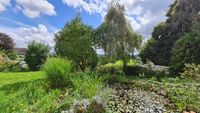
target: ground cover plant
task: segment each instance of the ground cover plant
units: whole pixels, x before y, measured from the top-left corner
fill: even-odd
[[[154,79],[146,80],[147,81],[141,80],[140,82],[140,80],[136,82],[136,86],[143,87],[141,88],[146,88],[146,90],[149,90],[154,91],[158,93],[163,94],[169,98],[175,105],[175,108],[176,112],[189,111],[194,111],[198,113],[200,110],[199,101],[200,103],[199,96],[200,98],[199,87],[200,83],[193,81],[188,81],[186,78],[185,80],[178,78],[166,78],[161,80],[161,82],[153,80]]]

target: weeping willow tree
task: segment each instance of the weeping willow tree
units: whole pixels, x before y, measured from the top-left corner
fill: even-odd
[[[139,49],[142,42],[142,37],[133,30],[131,26],[127,20],[125,16],[125,10],[124,6],[119,4],[117,1],[113,0],[109,5],[108,11],[105,17],[105,19],[103,23],[95,30],[95,41],[94,41],[96,45],[104,50],[106,56],[107,56],[111,57],[116,60],[120,60],[119,59],[123,61],[123,66],[126,66],[129,58],[134,53],[136,49]]]

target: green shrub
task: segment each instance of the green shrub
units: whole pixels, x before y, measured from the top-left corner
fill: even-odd
[[[14,61],[10,61],[10,60],[4,64],[4,67],[3,72],[17,72],[21,71],[21,69],[20,65],[16,62]]]
[[[55,43],[56,41],[55,48],[56,54],[63,57],[66,57],[73,62],[74,65],[72,66],[77,70],[86,71],[86,69],[91,68],[92,71],[96,66],[98,61],[98,57],[96,52],[93,48],[91,37],[92,33],[92,29],[88,26],[84,24],[81,20],[81,18],[77,16],[77,17],[70,22],[66,24],[66,26],[59,32],[55,35]]]
[[[170,71],[169,73],[169,68],[164,66],[155,65],[151,62],[148,61],[146,64],[140,64],[133,66],[126,66],[124,69],[124,73],[127,75],[138,76],[142,74],[148,77],[157,77],[155,78],[159,79],[165,76],[169,75]]]
[[[200,65],[192,64],[186,64],[184,70],[181,74],[182,77],[185,78],[195,80],[200,81]]]
[[[7,53],[8,58],[12,60],[16,60],[17,59],[17,55],[16,51],[12,51],[12,52]]]
[[[149,75],[151,73],[148,72],[147,74],[148,69],[140,65],[135,65],[137,66],[128,66],[124,67],[124,71],[125,75],[132,76],[137,76],[141,74],[143,74],[147,75],[148,74]]]
[[[5,54],[4,54],[0,52],[0,72],[4,70],[6,62],[6,59]]]
[[[109,75],[111,74],[107,74],[102,76],[101,75],[101,80],[104,82],[112,84],[112,83],[125,82],[126,81],[126,77],[124,75],[120,74],[119,75],[115,74]]]
[[[185,64],[192,64],[190,63],[200,64],[200,32],[200,23],[195,23],[192,28],[191,32],[187,33],[182,37],[178,40],[176,42],[174,48],[173,46],[172,54],[171,63],[174,71],[177,72],[182,72],[185,66]]]
[[[0,72],[14,72],[27,71],[28,70],[26,66],[26,64],[25,66],[24,63],[22,67],[22,62],[10,60],[6,54],[0,52]]]
[[[148,40],[144,45],[141,50],[141,51],[139,55],[143,63],[146,63],[148,60],[155,61],[155,57],[156,59],[155,54],[154,47],[156,44],[156,43],[155,39],[152,38]]]
[[[103,87],[103,83],[101,81],[98,77],[98,76],[94,74],[90,74],[78,73],[80,74],[76,74],[72,76],[71,80],[74,86],[75,91],[73,92],[76,97],[83,98],[91,98],[96,95],[100,93]]]
[[[120,60],[119,60],[114,63],[110,63],[97,67],[97,71],[98,73],[109,74],[123,74],[123,62]],[[130,66],[134,66],[138,64],[139,62],[137,60],[131,59],[128,63],[127,65]]]
[[[123,73],[122,70],[122,66],[118,65],[115,65],[111,63],[108,63],[108,64],[101,66],[98,67],[97,70],[98,73],[107,74],[119,74]]]
[[[66,86],[69,81],[70,81],[70,77],[71,65],[70,61],[66,60],[67,59],[57,58],[49,58],[46,62],[43,67],[43,69],[46,73],[46,74],[51,86],[57,88]]]
[[[28,50],[25,56],[25,61],[28,65],[28,66],[31,71],[35,71],[39,70],[41,66],[46,60],[48,56],[50,49],[48,45],[45,45],[41,43],[39,43],[35,41],[34,41],[28,45]]]
[[[7,56],[6,54],[0,53],[0,72],[8,72],[13,71],[11,72],[16,71],[14,72],[18,71],[21,71],[22,69],[20,65],[17,61],[10,60]]]
[[[98,64],[100,65],[104,65],[109,63],[114,61],[113,60],[111,57],[102,55],[99,55],[99,60]]]

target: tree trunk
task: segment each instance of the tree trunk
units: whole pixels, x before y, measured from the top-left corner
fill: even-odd
[[[124,53],[123,60],[123,72],[125,72],[125,69],[127,65],[127,57]]]

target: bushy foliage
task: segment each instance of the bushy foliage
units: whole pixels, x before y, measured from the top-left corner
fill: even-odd
[[[28,49],[26,54],[25,57],[25,61],[28,65],[28,66],[31,71],[35,71],[39,70],[41,66],[46,60],[48,56],[50,49],[48,45],[45,45],[41,43],[35,41],[31,42],[28,46]]]
[[[169,10],[167,14],[168,19],[167,19],[165,23],[161,23],[161,24],[154,28],[154,30],[152,34],[152,38],[154,38],[156,42],[156,44],[152,46],[153,50],[152,48],[153,51],[147,52],[149,53],[153,52],[154,53],[153,56],[155,57],[150,56],[146,58],[153,62],[157,65],[161,65],[170,66],[171,64],[172,50],[175,43],[178,40],[188,32],[192,31],[191,30],[192,25],[195,24],[200,21],[199,15],[200,7],[199,8],[200,1],[194,0],[175,0],[173,4],[171,5]]]
[[[101,80],[104,82],[108,83],[109,84],[117,83],[121,83],[126,81],[126,76],[123,74],[103,74],[105,75],[101,76]]]
[[[192,64],[186,64],[183,72],[181,73],[181,77],[188,79],[200,81],[200,65]]]
[[[171,63],[173,67],[173,71],[174,70],[178,72],[183,71],[184,66],[187,62],[187,64],[191,63],[200,64],[200,45],[199,47],[200,41],[200,23],[195,23],[193,27],[192,26],[192,31],[190,33],[184,34],[186,35],[182,37],[176,42],[172,52],[172,56]]]
[[[172,108],[178,111],[174,111],[176,112],[191,111],[198,113],[200,112],[200,97],[199,99],[200,93],[199,85],[200,85],[198,82],[191,81],[187,79],[188,80],[181,80],[181,79],[177,77],[178,78],[165,78],[161,79],[161,83],[160,81],[156,81],[153,79],[137,81],[135,84],[136,87],[139,87],[143,89],[153,91],[158,94],[161,94],[168,97],[173,104],[171,105],[168,104],[168,107]],[[174,103],[175,105],[175,106],[173,105]]]
[[[104,65],[98,66],[96,70],[98,73],[109,74],[123,74],[123,61],[119,60],[113,63],[108,63]],[[128,62],[127,66],[133,66],[138,64],[139,62],[136,60],[132,59]]]
[[[128,75],[137,76],[142,75],[148,77],[155,77],[159,80],[163,77],[169,75],[170,71],[169,72],[169,67],[156,65],[149,61],[145,64],[141,64],[141,63],[137,65],[133,66],[128,66],[125,68],[124,69],[125,74]]]
[[[18,57],[16,52],[14,51],[7,53],[8,58],[11,60],[16,60],[17,58]]]
[[[101,91],[103,87],[104,86],[99,77],[95,74],[88,74],[81,73],[73,75],[73,77],[71,79],[72,82],[75,90],[73,93],[75,95],[77,96],[75,97],[82,98],[91,98],[96,95],[100,94]]]
[[[148,69],[141,65],[136,65],[134,66],[126,66],[124,69],[124,71],[125,75],[132,76],[140,76],[138,75],[142,74],[146,76],[150,75],[153,73],[151,72],[152,73],[148,72]]]
[[[102,55],[103,56],[99,55],[99,58],[98,65],[103,65],[107,64],[114,61],[113,60],[111,57]]]
[[[4,33],[0,33],[0,51],[3,51],[1,50],[8,52],[12,52],[15,45],[13,39],[11,37]]]
[[[145,63],[149,60],[153,61],[151,62],[156,62],[154,59],[156,58],[155,54],[154,47],[153,47],[156,43],[155,39],[151,38],[152,39],[148,40],[142,48],[139,55],[143,63]]]
[[[66,86],[70,81],[70,76],[71,66],[71,62],[65,59],[59,58],[50,58],[48,59],[47,60],[45,64],[44,63],[43,69],[45,72],[47,76],[48,80],[49,81],[51,86],[54,87],[58,88]]]
[[[9,59],[7,55],[4,53],[0,52],[0,72],[8,72],[13,71],[11,72],[25,71],[26,69],[22,67],[19,63],[20,62],[14,61]]]
[[[55,48],[57,55],[64,57],[66,57],[71,60],[73,61],[73,65],[77,70],[80,69],[83,71],[85,71],[87,67],[88,68],[94,69],[96,67],[98,59],[97,55],[95,51],[92,46],[91,34],[92,28],[82,23],[81,18],[79,17],[77,17],[74,19],[69,23],[67,23],[63,30],[56,34],[56,39],[55,37],[56,44]]]

